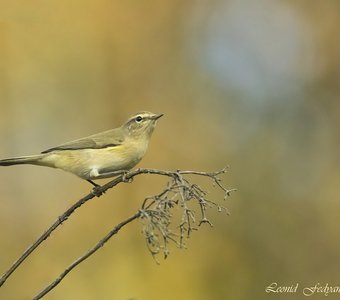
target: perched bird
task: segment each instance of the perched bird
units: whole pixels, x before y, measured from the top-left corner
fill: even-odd
[[[129,170],[135,166],[144,156],[147,150],[150,139],[158,119],[164,114],[154,114],[150,112],[143,111],[128,119],[127,122],[120,127],[86,137],[69,142],[46,150],[37,155],[25,156],[0,160],[0,166],[8,166],[20,164],[27,164],[43,166],[61,169],[74,174],[96,186],[99,186],[91,180],[112,177]]]

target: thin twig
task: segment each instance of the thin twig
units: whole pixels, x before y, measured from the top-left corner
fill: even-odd
[[[60,216],[57,219],[32,245],[28,247],[25,251],[11,266],[1,277],[0,280],[0,288],[10,276],[24,261],[42,242],[48,238],[53,231],[65,221],[66,221],[69,216],[78,208],[86,202],[96,196],[94,194],[90,193],[78,201]]]
[[[137,213],[122,222],[117,225],[102,239],[92,248],[90,249],[83,255],[77,259],[70,265],[60,274],[58,278],[57,278],[47,286],[32,299],[36,300],[40,299],[48,293],[59,284],[68,273],[78,265],[81,263],[93,254],[102,247],[103,247],[106,242],[114,235],[118,233],[120,229],[129,223],[136,219],[140,217],[141,213],[139,210]]]
[[[54,223],[31,245],[25,251],[11,266],[0,278],[0,288],[11,275],[30,255],[40,244],[50,236],[53,231],[57,229],[62,223],[66,221],[71,214],[77,209],[88,201],[97,196],[101,196],[92,192],[79,200],[68,209],[64,213],[58,217]],[[116,185],[122,181],[122,176],[119,176],[102,187],[101,191],[104,192],[108,189]]]

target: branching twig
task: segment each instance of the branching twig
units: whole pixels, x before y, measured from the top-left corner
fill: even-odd
[[[70,215],[78,208],[89,200],[96,196],[100,196],[107,190],[123,182],[131,182],[135,176],[142,174],[152,174],[170,177],[171,179],[167,187],[158,195],[146,198],[143,203],[142,208],[133,216],[114,227],[112,231],[84,255],[79,258],[73,263],[54,281],[33,299],[39,299],[45,295],[61,282],[61,280],[74,268],[93,254],[124,226],[135,219],[140,218],[143,223],[143,232],[145,236],[149,250],[153,256],[162,251],[166,259],[169,253],[168,244],[171,240],[179,247],[185,247],[185,241],[190,235],[191,231],[198,229],[192,226],[196,221],[194,209],[188,206],[189,201],[196,203],[200,209],[200,219],[199,226],[203,223],[207,223],[212,226],[206,215],[206,209],[212,206],[217,207],[219,211],[227,209],[206,198],[207,193],[196,184],[192,184],[182,175],[196,175],[210,177],[217,186],[224,191],[226,198],[234,190],[229,190],[223,187],[219,175],[225,173],[226,169],[216,172],[211,173],[192,171],[167,171],[152,169],[138,169],[117,177],[101,187],[97,188],[89,194],[79,200],[60,216],[13,264],[0,278],[0,287],[8,278],[33,251],[60,225],[67,220]],[[182,215],[180,223],[177,227],[178,233],[174,230],[170,228],[172,216],[172,209],[179,206],[182,210]]]
[[[208,192],[204,190],[196,184],[191,184],[188,179],[184,178],[184,175],[195,175],[208,177],[213,180],[213,184],[221,189],[225,194],[225,199],[233,190],[229,190],[222,186],[219,175],[225,173],[226,169],[220,171],[211,173],[192,171],[178,171],[170,174],[171,180],[166,188],[160,194],[146,198],[142,206],[142,212],[141,219],[143,223],[143,231],[147,244],[149,250],[154,257],[160,252],[163,252],[165,259],[169,254],[169,250],[168,245],[170,241],[175,242],[176,245],[181,248],[185,247],[185,241],[189,238],[192,231],[199,229],[195,226],[196,220],[196,212],[195,207],[199,209],[199,218],[198,227],[205,223],[213,226],[206,214],[206,210],[211,207],[216,207],[218,211],[227,210],[226,208],[207,198]],[[177,226],[174,227],[172,223],[176,222],[173,212],[175,207],[179,208],[181,214]]]

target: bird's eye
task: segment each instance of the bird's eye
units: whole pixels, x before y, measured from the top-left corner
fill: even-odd
[[[143,118],[141,116],[137,116],[136,119],[135,119],[137,123],[140,123],[141,122]]]

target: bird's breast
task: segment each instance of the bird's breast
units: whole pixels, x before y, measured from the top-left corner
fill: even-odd
[[[124,170],[129,170],[132,168],[142,159],[146,152],[147,148],[147,143],[128,142],[121,145],[98,149],[86,149],[70,150],[56,151],[51,153],[45,158],[46,162],[49,166],[61,169],[72,173],[84,179],[91,179],[91,171],[96,170],[99,174]]]

